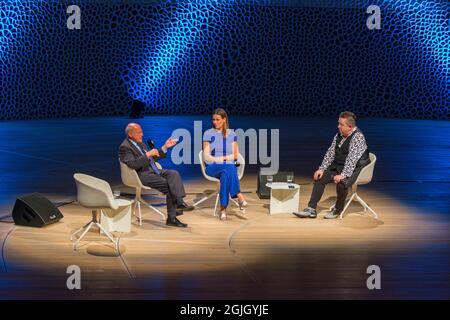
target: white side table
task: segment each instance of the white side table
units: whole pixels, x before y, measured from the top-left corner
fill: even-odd
[[[270,203],[270,207],[269,214],[283,213],[287,213],[298,212],[299,207],[300,191],[300,186],[294,183],[280,182],[275,182],[271,183],[268,183],[265,185],[271,189]]]

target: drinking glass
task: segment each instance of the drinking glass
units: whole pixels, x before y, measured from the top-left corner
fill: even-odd
[[[267,181],[269,184],[270,185],[271,185],[273,181],[273,177],[274,176],[270,175],[268,176],[267,177]]]

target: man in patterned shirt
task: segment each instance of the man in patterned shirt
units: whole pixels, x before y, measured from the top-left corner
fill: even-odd
[[[362,168],[370,163],[368,147],[364,135],[356,126],[356,117],[354,113],[346,111],[339,115],[338,125],[339,133],[336,134],[331,145],[326,153],[322,163],[319,168],[314,174],[314,184],[308,207],[301,212],[293,212],[297,217],[304,218],[308,217],[313,218],[317,217],[316,207],[324,192],[325,185],[332,182],[336,183],[337,195],[337,199],[334,208],[327,212],[324,219],[333,219],[339,216],[345,205],[348,190],[355,181]]]

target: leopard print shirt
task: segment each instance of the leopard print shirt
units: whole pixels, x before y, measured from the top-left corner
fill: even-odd
[[[357,131],[353,136],[350,142],[349,151],[343,170],[341,174],[345,179],[351,176],[355,168],[358,161],[366,150],[367,146],[365,138],[361,131]],[[338,135],[336,134],[330,147],[329,147],[319,168],[319,170],[325,171],[329,167],[333,161],[335,156],[335,148]],[[345,138],[341,140],[339,147],[344,143],[346,139]]]

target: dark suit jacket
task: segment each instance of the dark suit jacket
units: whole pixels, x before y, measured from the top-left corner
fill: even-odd
[[[149,159],[138,150],[127,137],[121,144],[119,148],[119,157],[120,161],[124,163],[129,167],[136,170],[142,182],[148,181],[148,176],[154,173],[152,169],[149,164]],[[164,158],[168,155],[161,150],[163,149],[158,149],[160,157],[152,157],[156,161]],[[149,150],[146,145],[142,143],[137,143],[145,152]]]

